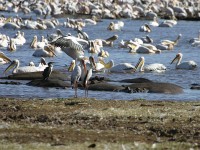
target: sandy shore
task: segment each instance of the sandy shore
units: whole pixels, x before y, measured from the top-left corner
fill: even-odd
[[[167,148],[177,148],[186,149],[193,148],[197,149],[200,148],[200,102],[152,101],[141,100],[125,101],[85,99],[65,99],[41,100],[2,98],[0,100],[0,138],[0,149],[19,149],[20,147],[26,149],[64,149],[86,149],[89,147],[94,147],[97,149],[140,149],[156,148],[160,149]]]

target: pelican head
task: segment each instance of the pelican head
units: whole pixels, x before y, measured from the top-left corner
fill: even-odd
[[[143,25],[147,28],[147,32],[151,32],[151,29],[149,25],[147,24]]]
[[[142,68],[142,66],[143,66],[145,62],[145,58],[143,56],[141,57],[140,58],[138,62],[135,67],[136,71],[138,68]]]
[[[8,66],[4,72],[4,75],[6,73],[17,65],[18,67],[19,65],[19,60],[15,59],[16,60],[13,60],[9,66]]]
[[[51,54],[52,56],[56,56],[55,52],[54,51],[54,47],[51,45],[46,45],[45,47],[44,45],[44,50]]]
[[[33,39],[30,45],[31,48],[36,48],[37,46],[37,37],[38,36],[34,35]]]
[[[179,63],[182,58],[182,53],[178,53],[172,61],[171,64],[175,62],[175,61],[179,61]]]
[[[0,58],[2,58],[7,64],[7,62],[11,62],[10,58],[9,58],[2,52],[0,52]]]
[[[111,22],[108,27],[107,29],[110,30],[114,30],[114,22]]]
[[[153,39],[150,38],[149,35],[146,35],[146,39],[147,39],[149,43],[153,43]]]
[[[41,57],[40,61],[40,65],[43,65],[41,66],[46,65],[47,65],[46,61],[44,57]]]
[[[101,56],[99,59],[99,64],[100,62],[103,66],[104,65],[105,68],[108,69],[112,68],[114,66],[114,62],[115,61],[111,60],[107,63],[106,64],[102,58]]]
[[[75,60],[72,60],[70,65],[68,69],[69,72],[72,72],[74,70],[75,66]]]

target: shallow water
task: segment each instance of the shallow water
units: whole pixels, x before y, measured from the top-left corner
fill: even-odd
[[[87,25],[83,30],[88,33],[90,39],[99,38],[105,39],[116,34],[120,37],[115,43],[114,47],[104,47],[104,50],[106,50],[110,53],[110,57],[106,59],[106,61],[113,59],[116,64],[123,62],[128,62],[135,65],[140,57],[144,55],[146,65],[153,63],[162,63],[169,69],[164,73],[141,73],[137,72],[133,74],[99,74],[102,76],[106,76],[113,80],[117,80],[141,77],[156,81],[174,83],[184,88],[184,93],[175,95],[169,94],[136,93],[132,94],[125,93],[103,92],[89,91],[89,97],[93,97],[99,99],[128,99],[130,100],[138,98],[142,99],[159,100],[199,100],[200,94],[200,90],[190,90],[191,84],[196,83],[200,83],[200,75],[199,67],[195,70],[175,70],[175,64],[170,64],[171,61],[175,56],[179,52],[183,53],[183,60],[194,60],[199,66],[200,64],[199,54],[200,48],[198,47],[193,47],[188,43],[191,38],[197,37],[200,26],[200,22],[188,21],[178,21],[178,24],[172,28],[166,28],[154,27],[152,28],[153,32],[148,34],[154,41],[154,46],[161,41],[159,40],[165,39],[174,40],[181,32],[182,38],[176,47],[171,51],[164,51],[160,54],[132,54],[128,53],[128,49],[122,49],[118,48],[118,44],[122,39],[126,40],[130,39],[143,37],[147,33],[139,32],[139,27],[149,20],[136,20],[124,19],[125,26],[122,31],[108,31],[107,27],[110,22],[115,20],[103,20],[95,26]],[[18,97],[29,98],[33,97],[42,98],[55,98],[57,97],[62,98],[73,97],[74,91],[70,88],[66,89],[46,88],[34,87],[25,85],[29,81],[22,81],[23,84],[19,85],[8,85],[0,84],[0,97]],[[16,52],[9,52],[5,49],[0,48],[4,53],[12,59],[19,59],[21,63],[21,66],[26,65],[31,61],[38,65],[40,58],[32,56],[34,50],[28,47],[34,35],[38,35],[39,40],[42,35],[46,36],[48,34],[55,33],[56,29],[59,28],[65,33],[71,33],[76,36],[76,32],[72,29],[59,26],[55,29],[41,30],[22,30],[25,34],[26,40],[27,40],[26,44],[22,46],[18,46]],[[72,59],[64,53],[60,53],[56,58],[46,58],[47,62],[52,61],[56,62],[53,69],[67,70],[66,63],[68,66]],[[0,33],[13,37],[17,31],[15,30],[4,29],[0,28]],[[4,76],[3,72],[8,65],[2,65],[0,68],[1,76]],[[84,90],[78,90],[80,97],[84,96]],[[58,20],[62,23],[66,19],[62,18]],[[5,14],[9,16],[13,14]]]

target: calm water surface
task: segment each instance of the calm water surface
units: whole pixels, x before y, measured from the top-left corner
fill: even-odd
[[[147,34],[139,31],[139,27],[145,23],[148,23],[148,20],[132,20],[128,19],[124,21],[125,25],[122,31],[107,31],[107,27],[110,22],[115,20],[103,20],[95,26],[87,25],[83,30],[88,33],[90,39],[100,38],[105,39],[116,34],[120,37],[115,43],[114,47],[104,47],[104,50],[106,50],[110,53],[110,57],[106,59],[106,61],[113,59],[116,64],[124,62],[128,62],[135,65],[140,57],[144,56],[146,60],[145,64],[158,63],[162,63],[169,69],[164,73],[141,73],[137,72],[133,74],[99,74],[102,76],[106,76],[113,80],[117,80],[141,77],[150,79],[154,81],[174,83],[184,88],[184,93],[175,95],[169,94],[136,93],[132,94],[125,93],[89,91],[89,97],[93,97],[99,99],[126,99],[130,100],[138,98],[153,100],[200,100],[200,90],[190,90],[191,84],[196,83],[200,83],[200,70],[199,66],[196,70],[175,70],[175,64],[171,65],[170,63],[177,53],[179,52],[183,53],[183,60],[194,60],[200,66],[200,47],[192,47],[189,43],[190,39],[198,36],[198,32],[200,29],[200,22],[184,21],[178,21],[178,24],[172,28],[166,28],[154,27],[152,28],[153,32],[148,34],[154,39],[154,46],[161,41],[159,40],[165,39],[174,40],[181,32],[182,37],[177,46],[171,51],[164,51],[160,54],[132,54],[128,53],[128,49],[122,49],[118,48],[118,44],[122,39],[126,40],[143,37]],[[18,85],[8,85],[0,84],[0,97],[12,97],[33,98],[31,97],[40,98],[64,98],[73,97],[74,91],[70,88],[66,89],[46,88],[34,87],[25,85],[28,81],[19,81],[24,84]],[[26,44],[22,46],[18,46],[16,52],[9,52],[5,49],[1,49],[4,53],[12,59],[19,59],[21,63],[21,66],[26,65],[31,61],[38,65],[40,58],[32,56],[34,50],[28,47],[34,35],[38,35],[39,40],[42,35],[46,36],[48,34],[55,33],[56,29],[59,28],[65,33],[70,33],[75,36],[77,32],[72,29],[59,26],[55,29],[41,30],[22,30],[25,34],[26,40],[27,40]],[[68,68],[66,66],[71,62],[71,58],[64,53],[60,53],[57,57],[51,58],[46,58],[47,61],[55,61],[54,69],[65,70]],[[5,34],[12,37],[16,34],[17,30],[2,29],[1,27],[0,33]],[[2,65],[0,68],[1,76],[4,76],[3,72],[8,65]],[[85,95],[83,90],[78,90],[80,97]],[[62,18],[58,20],[62,23],[66,19]],[[5,80],[0,80],[2,82]]]

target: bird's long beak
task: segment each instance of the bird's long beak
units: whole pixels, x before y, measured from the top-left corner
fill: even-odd
[[[91,62],[92,67],[96,69],[96,65],[93,57],[88,58],[90,59],[90,64]]]
[[[72,72],[75,66],[75,63],[73,62],[72,61],[68,69],[69,72]]]
[[[54,51],[53,48],[54,47],[49,46],[45,46],[45,50],[49,52],[53,53],[53,56],[57,56]]]
[[[6,73],[16,65],[16,64],[13,60],[12,63],[5,69],[4,74]]]
[[[139,60],[135,67],[136,70],[141,67],[144,62],[143,60],[139,59]]]
[[[37,38],[35,37],[34,37],[30,45],[30,47],[34,47],[32,46],[37,42]]]
[[[11,62],[11,59],[7,57],[7,56],[2,53],[0,53],[0,58],[1,58],[7,62]]]
[[[179,57],[177,55],[171,62],[171,64],[175,62],[175,61],[179,59]]]
[[[146,25],[146,26],[150,31],[151,32],[152,31],[149,25]]]
[[[99,63],[100,63],[105,66],[106,64],[103,59],[99,59]]]

